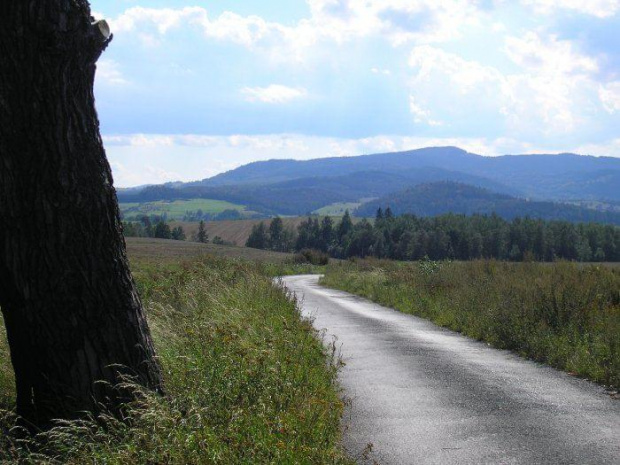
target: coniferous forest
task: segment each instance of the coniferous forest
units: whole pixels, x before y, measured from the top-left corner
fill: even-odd
[[[427,257],[433,260],[466,260],[483,258],[514,261],[543,261],[566,260],[586,262],[620,261],[620,228],[613,226],[594,223],[573,223],[562,221],[549,221],[527,218],[516,218],[510,221],[503,219],[496,215],[466,215],[449,214],[433,217],[418,217],[411,215],[394,216],[388,207],[385,211],[378,209],[374,223],[364,219],[354,224],[348,211],[338,223],[329,217],[309,217],[294,231],[281,230],[279,217],[274,219],[279,227],[271,228],[262,223],[255,226],[246,244],[249,247],[287,251],[310,249],[322,251],[335,258],[366,257],[387,258],[399,260],[418,260]],[[276,237],[271,238],[271,233],[277,233]]]

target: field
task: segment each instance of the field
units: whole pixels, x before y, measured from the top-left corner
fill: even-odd
[[[193,199],[191,200],[161,201],[157,201],[141,203],[120,203],[119,206],[124,217],[131,217],[137,215],[161,215],[166,214],[169,220],[182,220],[187,211],[196,211],[200,209],[204,214],[215,214],[220,213],[225,210],[236,210],[243,213],[246,209],[244,205],[239,205],[224,201],[207,199]]]
[[[170,264],[207,255],[223,258],[238,259],[266,263],[285,263],[291,260],[291,254],[233,246],[206,244],[195,242],[147,238],[126,238],[128,254],[132,262],[145,262]]]
[[[253,226],[259,224],[261,221],[268,225],[272,219],[253,219],[251,220],[210,221],[205,223],[210,240],[217,236],[228,242],[233,243],[239,246],[244,246],[251,232]],[[198,223],[190,222],[173,222],[171,228],[178,225],[182,226],[188,238],[198,230]],[[307,218],[305,217],[294,217],[290,218],[282,218],[285,227],[290,227],[296,229],[299,224]]]
[[[335,203],[321,208],[314,211],[313,213],[323,216],[343,216],[347,209],[351,213],[363,203],[341,202],[343,203]]]
[[[120,422],[110,417],[103,417],[94,422],[67,423],[34,438],[17,437],[8,432],[16,422],[11,410],[14,401],[13,382],[3,326],[0,322],[0,463],[81,463],[138,464],[161,463],[175,464],[300,463],[350,463],[340,448],[340,417],[344,408],[334,381],[339,361],[333,352],[325,349],[309,322],[301,319],[294,304],[280,288],[272,286],[272,274],[282,270],[269,266],[274,260],[284,264],[288,255],[257,251],[255,255],[248,255],[248,249],[156,240],[128,239],[132,267],[146,310],[165,378],[167,397],[145,393],[127,410],[128,422]],[[204,251],[232,258],[203,256]]]
[[[361,261],[330,267],[321,282],[327,286],[351,292],[404,312],[417,315],[476,339],[485,341],[498,348],[511,350],[521,355],[606,385],[620,387],[620,268],[614,266],[584,265],[562,262],[551,264],[498,262],[494,261],[397,263],[385,261]]]

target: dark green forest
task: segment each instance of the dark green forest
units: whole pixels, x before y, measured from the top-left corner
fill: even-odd
[[[495,213],[502,218],[509,220],[525,216],[542,219],[568,221],[576,223],[584,223],[593,222],[620,225],[620,213],[611,211],[601,211],[560,203],[545,201],[531,201],[491,191],[487,189],[461,183],[445,181],[418,185],[364,204],[355,211],[355,215],[359,217],[372,217],[379,208],[389,206],[395,215],[412,214],[419,216],[434,216],[452,213],[469,215],[476,214],[490,214]]]
[[[565,221],[551,221],[518,217],[511,220],[505,220],[496,214],[478,215],[447,214],[434,217],[420,217],[407,214],[396,217],[388,207],[387,210],[377,209],[375,223],[365,220],[354,224],[348,212],[337,224],[329,217],[308,217],[294,232],[281,227],[281,219],[275,218],[268,227],[263,222],[255,226],[246,244],[249,247],[286,251],[298,251],[309,249],[321,251],[335,258],[366,257],[386,258],[400,260],[419,260],[427,257],[433,260],[467,260],[483,258],[514,261],[543,261],[566,260],[586,262],[620,261],[620,227],[591,223],[573,223]]]

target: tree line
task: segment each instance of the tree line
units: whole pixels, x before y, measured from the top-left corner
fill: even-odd
[[[123,221],[123,233],[125,237],[144,237],[179,240],[186,240],[186,235],[182,226],[178,226],[171,228],[164,217],[156,215],[147,216],[143,215],[136,218],[136,221]]]
[[[300,224],[296,231],[291,228],[286,228],[280,218],[274,218],[268,226],[262,222],[254,226],[246,244],[249,247],[288,252],[309,249],[320,250],[335,258],[366,257],[388,258],[398,260],[418,260],[427,257],[433,260],[467,260],[483,258],[516,261],[551,261],[559,259],[575,261],[620,261],[620,227],[595,223],[582,223],[576,224],[565,221],[549,221],[527,217],[505,220],[496,215],[471,215],[449,214],[433,217],[418,217],[414,215],[394,216],[389,206],[385,211],[378,208],[374,223],[364,219],[354,224],[348,211],[337,224],[331,217],[309,217]]]

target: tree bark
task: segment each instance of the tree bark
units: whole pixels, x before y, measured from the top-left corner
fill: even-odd
[[[124,375],[131,375],[139,384],[161,392],[162,380],[146,320],[128,265],[115,190],[99,131],[93,91],[96,61],[111,40],[93,22],[87,0],[3,0],[0,4],[0,304],[5,321],[16,379],[18,413],[34,425],[47,426],[53,419],[78,417],[85,411],[97,413],[103,407],[117,409],[132,396],[129,390],[116,387]]]

